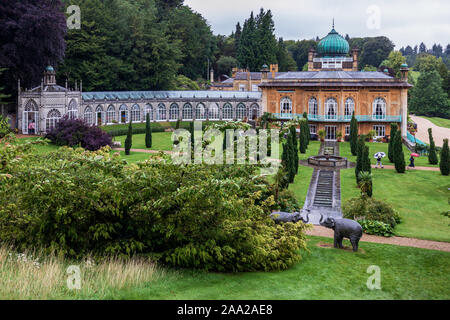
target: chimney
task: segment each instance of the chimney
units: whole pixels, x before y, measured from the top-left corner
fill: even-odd
[[[407,64],[405,63],[403,64],[402,64],[400,69],[401,75],[401,81],[406,82],[408,82],[408,77],[409,69]]]
[[[352,56],[353,60],[352,71],[358,71],[358,61],[359,51],[361,51],[357,48],[354,48],[352,51]]]
[[[310,48],[308,54],[308,71],[313,71],[314,69],[314,65],[313,61],[315,56],[315,50],[312,48]]]
[[[261,73],[261,78],[262,82],[264,82],[268,81],[268,78],[269,68],[265,63],[262,67],[261,71],[262,75]]]
[[[278,64],[271,64],[270,67],[270,71],[272,75],[272,79],[274,79],[276,76],[277,71],[278,73]]]

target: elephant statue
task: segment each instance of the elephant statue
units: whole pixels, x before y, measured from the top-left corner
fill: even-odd
[[[329,217],[324,220],[322,214],[319,222],[321,226],[325,226],[334,230],[334,248],[343,248],[342,242],[344,237],[349,239],[352,245],[354,252],[358,251],[358,245],[359,241],[362,236],[363,232],[361,225],[357,222],[353,220],[347,219],[336,219]]]
[[[307,214],[307,218],[306,220],[302,217],[300,212],[289,213],[285,212],[274,212],[270,214],[270,216],[274,221],[276,224],[290,222],[295,223],[301,220],[301,221],[305,223],[305,224],[309,222],[309,213]]]

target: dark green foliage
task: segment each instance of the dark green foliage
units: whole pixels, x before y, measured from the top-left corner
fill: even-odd
[[[149,113],[147,113],[146,118],[146,128],[145,132],[146,134],[145,139],[145,143],[147,148],[151,148],[152,146],[152,129],[150,121],[150,117]]]
[[[166,161],[154,160],[136,165],[130,165],[116,157],[110,158],[109,151],[90,153],[61,147],[58,151],[41,155],[21,154],[23,161],[13,161],[0,171],[11,176],[2,182],[0,190],[0,238],[20,250],[42,249],[47,253],[54,252],[72,258],[81,258],[89,254],[95,256],[131,256],[137,254],[149,255],[162,264],[177,268],[190,268],[223,272],[266,271],[287,269],[300,260],[300,250],[306,249],[305,225],[300,223],[277,225],[267,216],[275,207],[296,208],[295,200],[287,192],[280,195],[284,203],[274,204],[271,186],[266,179],[258,176],[258,168],[254,166],[173,165]]]
[[[435,165],[439,163],[436,150],[435,143],[432,134],[432,129],[430,128],[428,129],[430,144],[430,148],[428,158],[429,163]]]
[[[359,185],[361,192],[362,196],[365,196],[372,197],[373,191],[373,187],[372,176],[370,172],[365,171],[361,171],[359,174]]]
[[[401,131],[397,130],[395,135],[394,138],[394,146],[393,144],[394,152],[394,160],[395,168],[398,173],[404,173],[406,170],[405,156],[404,155],[402,142]]]
[[[357,120],[353,111],[350,127],[350,140],[351,152],[353,156],[357,155],[357,150],[358,132],[358,125]]]
[[[352,198],[345,202],[342,208],[344,218],[356,220],[363,220],[361,219],[379,221],[387,224],[394,228],[397,224],[401,223],[401,219],[397,211],[389,204],[385,202],[369,197],[360,197],[356,198]]]
[[[388,157],[390,162],[393,163],[394,163],[394,138],[396,133],[398,129],[398,125],[395,123],[391,123],[390,127],[391,127],[389,144],[388,147]]]
[[[7,135],[11,130],[7,119],[5,118],[0,114],[0,139]]]
[[[369,151],[369,147],[365,145],[363,149],[362,158],[362,171],[366,172],[371,173],[371,163]]]
[[[299,139],[300,153],[305,154],[307,149],[307,138],[306,138],[304,121],[301,121],[300,124],[300,134]]]
[[[305,119],[305,126],[304,124],[305,130],[305,134],[307,147],[308,146],[310,142],[311,137],[310,134],[309,123],[308,119],[307,112],[304,112],[303,115],[303,119]]]
[[[288,135],[287,140],[283,145],[282,158],[282,163],[285,173],[286,171],[287,180],[291,183],[294,181],[296,173],[296,166],[295,161],[296,158],[294,148],[292,135],[290,131],[289,131]],[[297,152],[297,156],[298,158],[298,154]]]
[[[364,164],[363,158],[364,154],[363,153],[365,145],[365,137],[366,136],[362,135],[358,138],[356,149],[357,153],[357,157],[355,171],[355,175],[357,183],[359,184],[359,175],[362,170],[363,172],[363,162]]]
[[[449,139],[444,139],[444,143],[441,151],[440,158],[440,170],[442,175],[448,176],[450,173],[450,159],[449,144]]]
[[[380,221],[368,220],[361,220],[359,221],[358,221],[363,229],[363,232],[367,234],[381,236],[386,237],[390,237],[394,236],[394,230],[390,225]]]
[[[132,136],[133,134],[132,123],[130,119],[127,135],[127,136],[125,140],[125,154],[128,155],[130,154],[130,150],[132,146]]]
[[[292,142],[292,150],[293,162],[293,166],[295,169],[295,174],[297,174],[298,173],[299,163],[298,146],[296,130],[295,126],[291,126],[290,131],[290,138],[292,139],[291,144]]]

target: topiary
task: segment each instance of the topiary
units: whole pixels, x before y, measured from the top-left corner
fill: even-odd
[[[152,130],[150,122],[150,115],[148,112],[146,116],[146,121],[145,140],[146,148],[151,148],[152,146]]]
[[[394,163],[394,138],[396,133],[398,129],[398,125],[395,123],[391,123],[390,140],[389,139],[388,152],[388,158],[391,163]]]
[[[402,141],[401,135],[401,131],[397,130],[394,139],[394,162],[397,173],[405,173],[406,169],[405,157],[404,155]]]
[[[449,139],[444,139],[443,147],[442,148],[440,158],[440,170],[442,175],[447,176],[450,174],[450,159],[449,144]]]
[[[132,123],[130,119],[128,130],[127,136],[125,140],[125,153],[126,155],[130,155],[130,150],[132,146],[132,134],[133,136]]]
[[[431,164],[435,165],[439,163],[437,156],[435,144],[432,134],[432,129],[430,128],[428,129],[430,144],[430,148],[428,158],[429,164]]]

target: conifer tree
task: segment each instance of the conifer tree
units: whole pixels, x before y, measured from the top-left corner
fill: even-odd
[[[450,160],[449,143],[448,145],[449,139],[444,139],[444,143],[441,151],[440,158],[440,170],[442,175],[447,176],[450,174]]]
[[[292,147],[293,163],[295,170],[295,174],[299,173],[298,172],[299,163],[298,146],[296,135],[296,128],[293,126],[291,126],[290,131],[290,137],[292,141]]]
[[[132,125],[131,118],[129,123],[127,135],[125,142],[125,153],[126,155],[130,155],[130,150],[132,146],[132,136],[133,134],[132,129]]]
[[[310,134],[309,123],[308,118],[306,110],[303,114],[303,118],[305,119],[305,127],[306,133],[305,131],[306,140],[306,144],[308,148],[310,141]]]
[[[306,153],[307,145],[307,139],[305,135],[305,128],[304,121],[301,121],[300,124],[300,135],[299,137],[300,151],[303,155],[304,154]]]
[[[394,138],[396,133],[398,129],[398,125],[395,123],[391,123],[390,140],[389,139],[388,152],[388,158],[391,163],[394,163],[394,146],[393,148],[394,142]]]
[[[147,113],[146,118],[146,130],[145,143],[147,148],[151,148],[152,146],[152,130],[150,122],[150,115],[151,114]]]
[[[362,155],[362,171],[365,172],[371,173],[371,164],[369,152],[369,147],[365,145],[364,144]]]
[[[405,159],[403,149],[402,143],[401,132],[400,130],[397,130],[394,139],[394,160],[395,168],[398,173],[404,173],[406,169]]]
[[[359,184],[360,174],[363,170],[363,160],[365,143],[364,139],[364,135],[361,135],[358,140],[357,143],[356,149],[357,153],[357,157],[355,171],[355,175],[357,183]]]
[[[428,157],[429,164],[433,164],[434,165],[438,164],[438,160],[436,150],[435,143],[432,134],[432,129],[430,128],[428,129],[430,144],[430,149]]]
[[[358,135],[358,126],[356,118],[354,113],[353,111],[350,127],[350,140],[351,152],[353,156],[357,155],[357,151]]]

